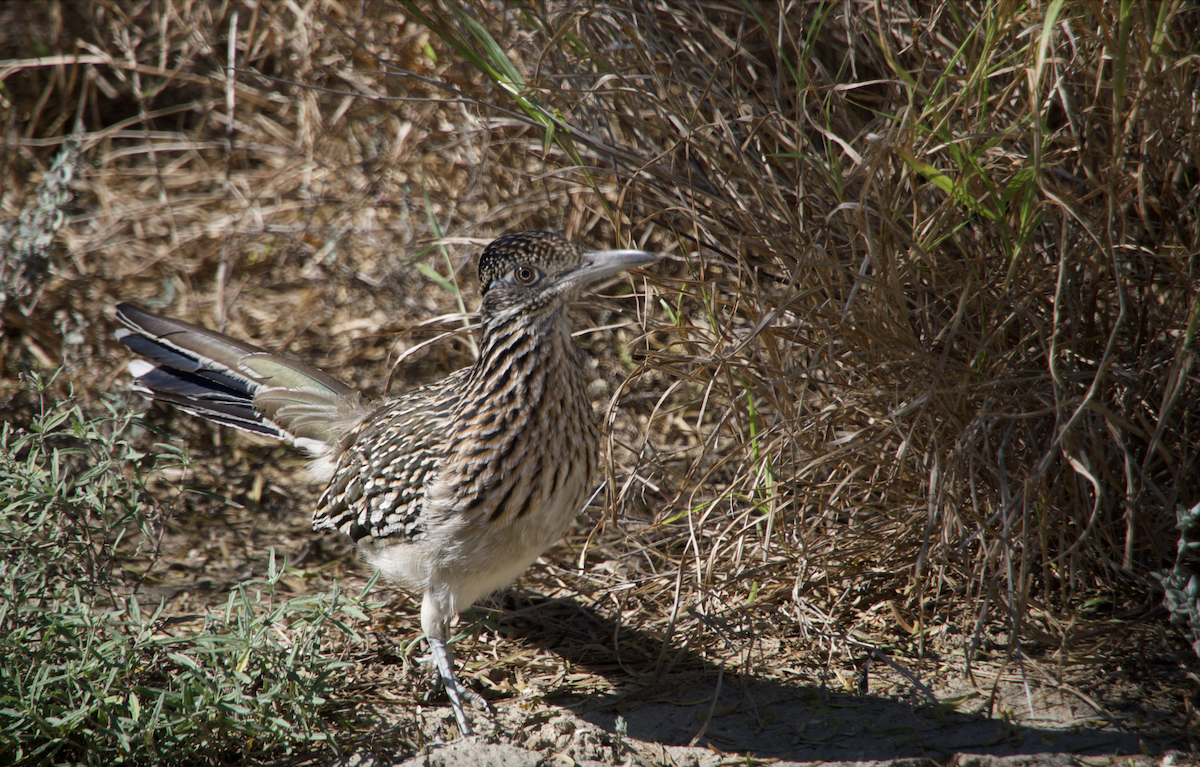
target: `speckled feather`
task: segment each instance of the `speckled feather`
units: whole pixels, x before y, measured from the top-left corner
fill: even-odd
[[[356,542],[366,537],[377,540],[393,539],[397,542],[422,540],[427,526],[422,518],[426,485],[437,473],[447,451],[447,403],[453,400],[455,379],[463,379],[465,370],[432,385],[415,390],[388,403],[355,429],[348,437],[350,444],[340,456],[328,488],[322,495],[313,516],[313,529],[335,529],[347,534]]]

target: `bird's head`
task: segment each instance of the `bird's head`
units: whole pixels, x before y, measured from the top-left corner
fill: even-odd
[[[500,237],[487,246],[480,258],[478,270],[483,301],[480,310],[485,328],[504,323],[518,316],[536,321],[557,316],[589,287],[606,278],[628,269],[653,263],[658,256],[641,250],[622,250],[586,251],[557,234],[549,232],[520,232]]]

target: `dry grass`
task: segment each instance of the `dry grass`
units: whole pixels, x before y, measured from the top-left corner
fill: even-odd
[[[582,3],[505,7],[482,1],[416,11],[402,2],[53,2],[0,7],[1,73],[0,219],[17,215],[72,132],[81,162],[70,219],[54,241],[49,279],[4,306],[3,375],[65,363],[69,379],[86,388],[122,385],[106,312],[115,299],[137,299],[312,360],[351,383],[381,390],[389,360],[431,335],[416,324],[435,315],[459,325],[459,295],[415,266],[433,267],[474,303],[473,246],[504,231],[552,227],[588,244],[629,243],[668,254],[663,264],[587,310],[610,430],[605,524],[567,542],[583,569],[545,570],[526,581],[545,593],[587,594],[592,606],[650,638],[633,668],[662,671],[681,655],[780,677],[862,654],[843,638],[858,634],[907,654],[962,652],[970,660],[1052,659],[1060,670],[1175,642],[1150,574],[1174,561],[1176,505],[1196,502],[1200,384],[1193,367],[1199,234],[1196,99],[1200,19],[1194,6],[1101,4],[831,3],[658,2],[624,10]],[[240,439],[210,471],[255,509],[305,507],[285,476],[298,462]],[[397,379],[417,384],[469,362],[472,346],[460,336],[405,359]]]

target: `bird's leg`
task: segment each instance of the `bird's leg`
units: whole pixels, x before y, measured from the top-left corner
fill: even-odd
[[[467,696],[465,691],[459,684],[454,674],[452,652],[444,638],[429,634],[427,638],[429,642],[433,661],[450,701],[462,736],[467,737],[473,735],[473,731],[466,717],[461,700]]]
[[[473,731],[466,717],[462,700],[468,700],[475,709],[489,711],[486,701],[480,695],[461,686],[454,673],[453,662],[453,653],[448,641],[449,633],[449,624],[454,614],[453,608],[440,602],[434,593],[426,592],[422,606],[422,627],[429,643],[434,666],[450,700],[461,734],[465,737],[471,736]]]

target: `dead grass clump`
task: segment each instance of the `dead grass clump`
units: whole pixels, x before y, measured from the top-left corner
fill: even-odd
[[[476,22],[525,64],[520,81],[487,44],[478,44],[479,70],[491,73],[492,87],[469,95],[492,106],[523,111],[519,122],[541,128],[525,148],[587,183],[619,185],[617,226],[675,253],[647,319],[649,351],[613,415],[611,500],[636,516],[649,509],[660,523],[638,535],[648,572],[673,573],[639,595],[674,617],[699,604],[723,616],[740,604],[799,624],[810,607],[829,612],[839,627],[887,628],[953,646],[1017,648],[1021,637],[1069,651],[1096,640],[1093,621],[1143,618],[1158,602],[1146,579],[1175,547],[1174,507],[1195,497],[1192,360],[1197,179],[1188,12],[1166,7],[1157,17],[1069,2],[1051,19],[1023,8],[909,4],[761,7],[664,2],[633,10],[573,4],[498,12],[486,5],[431,14],[425,22],[448,40],[481,40]]]
[[[589,314],[601,378],[594,397],[610,405],[608,508],[622,521],[588,537],[578,581],[655,638],[765,673],[859,652],[835,638],[855,632],[921,649],[966,650],[968,658],[1109,652],[1161,612],[1149,574],[1173,562],[1175,505],[1197,500],[1197,380],[1193,367],[1197,240],[1196,9],[1164,3],[1159,12],[1082,2],[1028,6],[914,3],[728,4],[669,0],[627,8],[589,4],[216,3],[194,1],[130,6],[47,2],[48,13],[0,9],[0,22],[29,32],[3,46],[0,219],[19,212],[69,134],[77,138],[83,168],[50,275],[30,299],[5,307],[4,376],[64,360],[76,381],[106,388],[118,377],[103,310],[117,298],[156,301],[174,313],[304,356],[354,384],[382,388],[386,359],[430,336],[408,328],[473,303],[472,244],[506,230],[552,227],[585,242],[630,244],[669,254],[652,278]],[[416,383],[467,363],[470,343],[456,340],[405,360],[400,378]],[[286,481],[242,442],[222,454],[256,500]],[[661,671],[675,656],[666,650],[646,662]],[[645,335],[619,327],[636,311]]]

